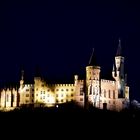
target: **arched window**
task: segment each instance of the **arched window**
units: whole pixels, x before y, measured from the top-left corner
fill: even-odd
[[[110,89],[108,92],[108,98],[110,98]]]
[[[104,90],[104,96],[106,99],[106,90]]]

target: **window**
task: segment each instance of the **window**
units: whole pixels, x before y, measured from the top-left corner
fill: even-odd
[[[83,101],[83,98],[80,98],[80,101]]]
[[[68,97],[68,94],[66,94],[66,97]]]
[[[30,101],[26,100],[26,104],[27,103]]]
[[[26,89],[27,93],[29,90],[30,89]]]
[[[110,89],[108,92],[108,98],[110,98]]]
[[[45,90],[44,93],[45,95]]]
[[[38,96],[38,94],[35,95]]]
[[[56,98],[56,103],[58,103],[58,100]]]
[[[56,97],[58,97],[58,94],[56,94]]]
[[[47,94],[47,97],[49,97],[49,94]]]
[[[64,91],[62,88],[61,91]]]
[[[113,90],[113,99],[115,99],[115,90]]]
[[[56,89],[56,91],[59,91],[59,89]]]
[[[51,89],[46,90],[49,92],[50,90]]]
[[[80,91],[80,95],[83,95],[83,91]]]
[[[106,97],[106,90],[104,90],[104,97]]]
[[[32,94],[32,97],[34,97],[34,94]]]
[[[68,91],[68,89],[65,90]]]
[[[42,84],[42,87],[44,87],[44,84]]]
[[[7,93],[7,103],[9,100],[9,95]]]
[[[34,89],[31,90],[34,91]]]
[[[38,88],[35,90],[38,91]]]
[[[63,97],[63,94],[61,94],[61,97]]]
[[[115,101],[113,101],[114,106],[115,105]]]
[[[73,94],[71,94],[71,97],[73,97]]]
[[[63,99],[61,99],[61,102],[63,102]]]
[[[71,89],[71,91],[74,91],[74,89]]]
[[[45,96],[43,96],[43,99],[45,99]]]
[[[34,100],[31,101],[34,102]]]
[[[26,94],[26,97],[29,97],[29,94]]]

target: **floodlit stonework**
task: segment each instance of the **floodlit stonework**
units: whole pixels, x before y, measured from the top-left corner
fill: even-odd
[[[83,107],[93,106],[102,109],[114,110],[119,111],[126,107],[126,103],[129,102],[129,86],[127,86],[126,76],[124,73],[124,58],[121,53],[121,43],[119,39],[119,44],[117,53],[115,57],[115,64],[113,65],[112,76],[112,80],[102,79],[100,78],[101,68],[95,63],[94,53],[92,53],[88,66],[86,68],[86,79],[79,79],[79,75],[74,75],[74,80],[73,84],[48,84],[46,80],[45,82],[42,77],[36,76],[34,78],[34,84],[25,84],[24,77],[24,73],[22,70],[22,74],[20,82],[20,87],[18,88],[5,88],[1,90],[0,95],[0,106],[1,110],[11,110],[21,106],[26,106],[41,107],[39,106],[45,107],[45,106],[49,107],[54,106],[59,107],[59,104],[61,104],[73,101],[74,102],[80,106]]]

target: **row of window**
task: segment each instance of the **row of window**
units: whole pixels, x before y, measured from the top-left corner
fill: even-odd
[[[47,92],[54,91],[54,89],[47,89]],[[59,90],[61,89],[56,89],[56,91],[64,91],[64,89]],[[45,94],[45,91],[42,91],[40,92]],[[69,89],[66,89],[66,91],[70,91]],[[71,89],[71,91],[73,91],[75,90],[73,89]],[[35,90],[38,91],[38,88]]]
[[[26,89],[26,92],[29,92],[30,90],[31,89]],[[31,90],[34,91],[34,89]]]
[[[47,97],[50,97],[50,94],[47,94]],[[56,97],[59,97],[59,94],[56,94]],[[61,94],[61,97],[64,97],[64,94]],[[72,94],[70,95],[72,98],[74,95]],[[66,97],[68,97],[68,94],[66,94]],[[38,94],[35,95],[38,96]],[[27,95],[27,94],[26,94]],[[26,96],[27,97],[27,96]],[[44,97],[45,97],[45,96]]]
[[[26,97],[29,97],[29,94],[26,94]],[[32,94],[32,97],[34,97],[34,94]]]

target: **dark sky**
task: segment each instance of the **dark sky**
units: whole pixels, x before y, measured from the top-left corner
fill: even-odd
[[[102,67],[102,75],[106,76],[110,74],[111,76],[112,67],[118,44],[118,38],[121,37],[122,43],[123,53],[125,57],[125,69],[128,74],[128,82],[130,86],[131,96],[140,101],[139,85],[140,81],[140,70],[139,66],[140,56],[139,52],[140,42],[140,6],[138,3],[113,1],[114,2],[87,2],[85,3],[81,1],[77,2],[60,2],[48,1],[44,2],[34,1],[11,1],[5,1],[0,3],[0,75],[0,82],[11,81],[18,81],[20,77],[20,70],[23,66],[25,70],[25,77],[31,79],[35,71],[35,67],[39,66],[43,75],[49,78],[56,79],[72,79],[74,74],[84,75],[85,67],[88,63],[93,46],[94,47],[99,65]]]

